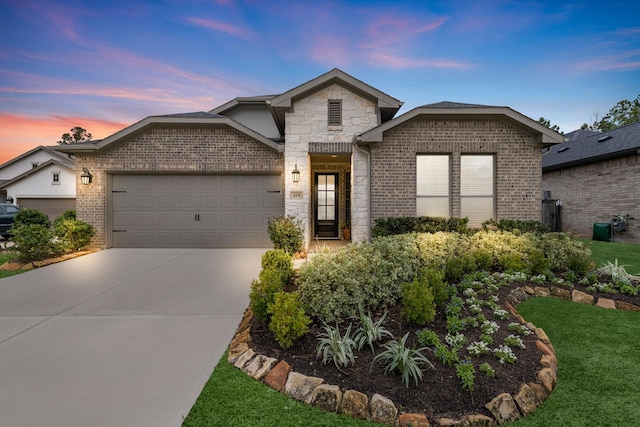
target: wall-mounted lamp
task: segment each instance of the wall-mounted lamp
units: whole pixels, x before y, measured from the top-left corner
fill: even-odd
[[[297,168],[297,164],[296,164],[294,169],[292,172],[292,179],[294,183],[295,183],[299,182],[300,178],[300,172]]]
[[[92,179],[92,174],[90,174],[87,168],[83,168],[83,172],[80,177],[81,178],[81,182],[83,185],[87,185],[91,183]]]
[[[13,204],[14,202],[14,201],[13,197],[9,196],[6,199],[6,203]]]

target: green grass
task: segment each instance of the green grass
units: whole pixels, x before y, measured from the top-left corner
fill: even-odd
[[[20,270],[10,271],[0,270],[0,278],[6,277],[18,274],[19,274],[25,271]],[[12,254],[8,254],[2,253],[0,255],[0,265],[4,264],[5,262],[10,261],[16,257]]]
[[[515,427],[544,426],[633,426],[640,418],[640,380],[640,314],[587,306],[553,298],[537,298],[523,302],[517,309],[525,319],[544,329],[554,346],[559,363],[558,386],[540,408],[522,420],[511,424]]]
[[[353,419],[319,410],[290,398],[253,379],[229,364],[225,353],[184,422],[182,427],[223,426],[246,427],[289,426],[339,426],[356,427],[374,426],[378,424]]]
[[[596,265],[596,267],[600,267],[608,261],[613,262],[617,259],[620,265],[625,265],[626,272],[636,275],[640,275],[640,245],[624,243],[586,240],[581,240],[590,247],[593,253],[592,258]]]

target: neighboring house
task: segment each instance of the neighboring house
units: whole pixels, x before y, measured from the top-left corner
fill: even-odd
[[[419,107],[395,118],[402,102],[337,69],[333,70],[279,95],[237,98],[210,111],[149,117],[103,140],[54,148],[76,156],[78,182],[84,168],[93,176],[90,184],[77,186],[77,216],[96,227],[95,244],[108,247],[271,247],[266,231],[267,218],[283,214],[296,216],[304,224],[306,243],[315,238],[339,238],[339,225],[349,222],[353,241],[368,240],[376,218],[387,216],[469,216],[472,227],[490,218],[541,219],[541,148],[563,141],[561,135],[509,108],[443,102]]]
[[[600,133],[582,131],[577,139],[568,133],[569,141],[552,147],[543,154],[543,190],[549,191],[552,199],[559,199],[562,203],[561,222],[563,231],[569,231],[585,238],[592,238],[594,222],[605,223],[611,220],[612,215],[628,214],[637,219],[627,221],[627,231],[614,235],[616,241],[640,243],[640,121],[636,123]]]
[[[76,178],[74,161],[69,156],[44,146],[39,146],[7,162],[0,166],[0,197],[2,201],[8,200],[22,208],[35,208],[45,213],[52,220],[67,210],[75,209]]]

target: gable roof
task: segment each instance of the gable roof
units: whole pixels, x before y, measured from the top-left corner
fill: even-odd
[[[335,68],[330,71],[317,77],[267,101],[268,105],[274,110],[274,116],[280,128],[284,129],[284,112],[290,108],[297,99],[303,98],[321,89],[334,84],[338,84],[374,102],[380,112],[381,122],[383,123],[391,119],[397,112],[403,104],[403,102],[359,80],[339,69]]]
[[[229,112],[240,106],[245,105],[249,105],[268,106],[267,102],[278,96],[279,95],[261,95],[263,96],[241,97],[237,97],[228,102],[217,107],[209,111],[209,113],[214,114],[224,115]]]
[[[578,139],[572,139],[567,142],[554,146],[542,155],[542,171],[547,171],[619,157],[630,155],[640,155],[640,121],[605,132],[595,132]]]
[[[1,165],[0,164],[0,169],[4,168],[25,158],[26,158],[39,151],[43,151],[60,161],[66,162],[70,164],[74,164],[74,161],[66,156],[48,147],[44,146],[38,146],[8,161]]]
[[[382,142],[384,132],[402,124],[418,116],[425,115],[431,118],[464,118],[468,119],[487,118],[494,118],[504,120],[515,126],[537,135],[537,142],[542,145],[558,144],[563,141],[563,136],[534,120],[508,107],[502,106],[492,106],[446,101],[425,105],[416,108],[360,135],[356,136],[356,141],[364,143],[369,142]]]
[[[9,180],[0,183],[0,189],[2,189],[13,184],[17,182],[25,179],[33,175],[38,173],[46,168],[51,165],[57,165],[68,170],[73,172],[75,171],[74,164],[69,162],[61,161],[55,159],[51,159],[27,171]]]
[[[246,135],[251,137],[275,150],[280,152],[284,150],[282,146],[260,134],[235,121],[230,118],[217,114],[201,111],[197,112],[170,114],[155,116],[150,116],[102,140],[61,146],[51,147],[55,150],[68,153],[77,153],[102,152],[114,147],[128,139],[159,125],[184,125],[207,126],[229,126]]]

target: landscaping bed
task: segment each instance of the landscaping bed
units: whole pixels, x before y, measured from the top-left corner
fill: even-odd
[[[312,260],[280,289],[270,287],[282,275],[270,267],[278,257],[268,253],[260,278],[252,284],[252,309],[257,315],[251,320],[249,345],[253,352],[274,361],[285,361],[295,373],[317,378],[343,391],[356,390],[372,399],[379,394],[393,402],[399,413],[423,414],[432,422],[442,423],[446,420],[461,420],[472,414],[506,422],[484,405],[500,396],[521,396],[524,384],[547,389],[534,407],[552,390],[556,380],[554,372],[550,383],[540,377],[549,367],[548,360],[556,355],[540,344],[548,341],[544,332],[522,319],[513,307],[531,295],[549,295],[586,303],[627,310],[640,310],[637,280],[624,285],[617,279],[612,283],[595,274],[589,251],[581,244],[564,235],[550,235],[482,232],[475,235],[444,233],[408,235],[379,239],[370,244],[353,245],[335,254],[325,254]],[[386,333],[366,345],[350,346],[354,354],[336,358],[336,346],[327,354],[320,344],[331,336],[343,345],[360,333],[367,321],[372,322],[380,321]],[[403,370],[383,357],[390,348],[404,345],[407,353],[417,355],[419,369]],[[519,403],[512,420],[530,412]],[[432,310],[434,317],[415,316]],[[555,372],[557,368],[553,362],[550,369]]]

